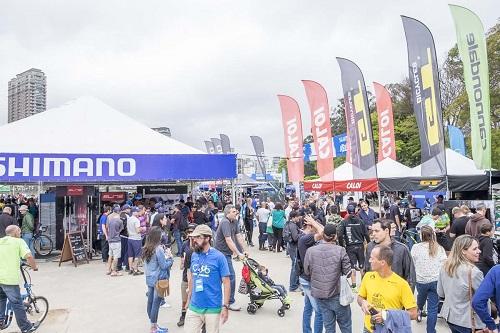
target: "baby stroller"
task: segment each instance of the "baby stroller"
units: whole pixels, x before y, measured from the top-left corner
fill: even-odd
[[[282,318],[285,314],[285,310],[290,309],[290,300],[288,296],[283,295],[260,277],[258,273],[259,263],[250,258],[246,258],[243,260],[242,279],[239,292],[245,294],[249,294],[250,301],[247,308],[247,312],[250,314],[255,314],[259,308],[263,306],[264,302],[268,300],[278,299],[283,305],[277,310],[277,314]]]

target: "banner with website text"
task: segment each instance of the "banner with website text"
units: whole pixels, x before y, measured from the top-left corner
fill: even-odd
[[[298,103],[291,97],[283,95],[278,95],[278,97],[281,109],[284,134],[284,139],[287,162],[288,178],[290,182],[296,182],[303,181],[304,177],[303,145],[303,139],[301,115]]]
[[[408,54],[409,77],[411,83],[413,107],[418,126],[421,146],[421,172],[422,176],[440,176],[446,174],[446,160],[445,153],[440,92],[437,61],[434,42],[431,32],[423,23],[410,17],[402,16],[403,25],[406,37]]]
[[[336,58],[341,70],[342,86],[343,88],[348,140],[351,149],[348,149],[353,167],[353,175],[354,179],[367,179],[376,178],[376,170],[372,129],[366,90],[364,79],[360,69],[354,62],[344,58]]]
[[[457,43],[464,70],[465,85],[469,101],[470,113],[472,154],[475,164],[478,169],[491,169],[491,131],[490,108],[489,78],[487,53],[485,33],[482,22],[476,14],[466,8],[454,5],[450,5],[450,9],[455,23],[457,38]]]
[[[310,108],[311,118],[311,127],[314,140],[314,145],[317,156],[317,168],[318,174],[322,179],[324,181],[333,181],[333,172],[334,168],[333,159],[333,153],[331,129],[330,118],[330,112],[327,95],[325,90],[318,82],[307,80],[302,80],[305,90]]]
[[[394,130],[393,112],[392,107],[391,96],[385,87],[377,82],[373,82],[376,99],[376,105],[378,117],[379,138],[378,155],[378,162],[379,162],[386,158],[396,160],[396,150]]]

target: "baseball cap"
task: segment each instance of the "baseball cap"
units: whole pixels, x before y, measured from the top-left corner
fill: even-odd
[[[202,224],[203,225],[198,225],[191,234],[190,236],[192,237],[203,236],[213,236],[212,231],[212,230],[209,226]]]
[[[113,212],[120,212],[121,208],[119,204],[114,204],[113,207]]]
[[[356,209],[355,205],[350,204],[350,205],[347,206],[347,210],[348,214],[354,214],[355,212],[355,207]]]
[[[27,211],[28,210],[28,206],[26,205],[21,205],[19,209],[19,211]]]
[[[190,223],[187,228],[187,230],[194,230],[197,226],[198,225],[194,223]]]
[[[325,236],[330,237],[331,237],[335,236],[337,232],[337,228],[335,224],[327,224],[324,228],[323,232]]]
[[[123,206],[122,204],[121,210],[123,211],[131,208],[132,207],[128,204],[124,204]]]
[[[154,210],[155,208],[156,210],[160,208],[162,205],[159,201],[158,204],[157,202],[154,206]]]
[[[140,210],[138,207],[134,206],[135,207],[132,207],[131,211],[132,213],[137,212],[141,211]]]

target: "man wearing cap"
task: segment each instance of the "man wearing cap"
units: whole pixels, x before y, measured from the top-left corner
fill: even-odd
[[[121,221],[119,213],[121,209],[119,205],[115,204],[113,207],[113,211],[108,217],[106,226],[107,230],[107,237],[109,248],[108,271],[107,275],[115,276],[119,276],[123,274],[117,272],[118,261],[121,256],[121,244],[120,233],[123,228],[123,222]]]
[[[230,299],[230,304],[229,309],[233,311],[238,311],[242,309],[236,306],[234,297],[236,285],[235,282],[235,274],[232,262],[232,256],[234,252],[241,260],[246,256],[242,251],[243,247],[238,238],[239,231],[237,219],[238,211],[233,205],[227,204],[224,209],[224,218],[221,219],[216,233],[215,248],[224,254],[226,258],[230,273],[231,290]]]
[[[138,267],[139,259],[141,255],[142,240],[141,233],[145,231],[145,227],[141,227],[141,224],[138,217],[140,210],[138,207],[134,207],[131,209],[132,215],[127,219],[128,241],[128,253],[129,269],[129,274],[134,275],[142,275],[144,272],[139,271]]]
[[[206,225],[198,225],[191,235],[193,239],[194,249],[191,259],[191,264],[188,273],[188,293],[187,310],[185,318],[185,332],[192,333],[199,333],[204,324],[207,333],[215,333],[219,332],[220,323],[224,324],[228,318],[228,314],[230,294],[230,274],[228,265],[225,256],[216,249],[211,247],[212,231],[210,227]],[[222,291],[221,283],[224,287],[224,294]]]
[[[368,230],[363,221],[355,215],[356,206],[353,204],[347,206],[347,211],[348,215],[346,217],[339,225],[339,244],[345,247],[352,269],[351,279],[353,291],[356,291],[356,270],[362,270],[365,261],[364,252],[364,242],[369,243],[370,241]]]
[[[34,332],[38,327],[40,323],[32,323],[28,321],[19,286],[20,269],[21,259],[25,259],[30,267],[35,271],[38,270],[37,265],[27,245],[20,239],[21,231],[19,227],[15,225],[11,225],[6,228],[6,236],[0,239],[0,326],[0,330],[4,329],[3,324],[7,298],[14,313],[18,327],[23,333],[30,332]]]
[[[22,220],[21,231],[22,239],[25,241],[29,248],[34,258],[35,254],[34,247],[32,239],[35,227],[34,222],[34,218],[32,214],[28,212],[28,206],[26,205],[22,205],[19,209],[20,214],[23,216]]]
[[[348,275],[351,271],[351,267],[350,260],[344,248],[335,244],[337,229],[336,225],[332,224],[327,224],[323,230],[323,239],[319,244],[308,249],[305,256],[304,265],[304,273],[310,276],[311,295],[316,299],[322,314],[323,322],[326,332],[335,332],[336,323],[342,332],[352,332],[351,312],[350,305],[344,306],[340,304],[340,281],[341,275]]]

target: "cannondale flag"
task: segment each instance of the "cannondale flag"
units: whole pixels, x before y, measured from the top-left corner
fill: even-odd
[[[378,117],[379,139],[378,160],[379,162],[386,158],[396,160],[396,153],[394,129],[393,112],[392,107],[391,96],[385,87],[379,83],[373,82],[376,98],[376,105]]]
[[[316,82],[308,80],[303,80],[303,82],[310,108],[312,133],[314,140],[314,145],[317,157],[317,168],[318,174],[322,179],[324,181],[333,181],[333,154],[329,107],[326,91],[321,85]]]
[[[302,124],[300,110],[297,102],[291,97],[282,95],[278,95],[278,97],[281,109],[284,134],[284,138],[287,162],[288,177],[290,182],[298,182],[304,180],[303,142]]]
[[[457,36],[457,43],[464,70],[465,85],[469,100],[471,125],[471,134],[472,154],[475,164],[478,169],[491,169],[491,137],[490,108],[489,79],[486,42],[483,25],[481,21],[477,15],[471,11],[463,7],[450,5],[450,7],[455,24]]]
[[[349,136],[350,153],[351,161],[353,168],[353,175],[354,179],[363,179],[376,178],[376,171],[374,150],[373,137],[369,107],[364,79],[360,69],[355,63],[347,59],[341,58],[337,58],[341,71],[342,85],[343,89],[346,118],[347,132]]]
[[[221,142],[222,149],[222,153],[224,154],[228,154],[231,153],[230,142],[230,140],[228,136],[224,134],[219,134]]]
[[[211,154],[215,154],[215,149],[214,145],[212,141],[204,141],[206,147],[207,153]]]
[[[215,148],[215,153],[217,154],[221,154],[223,153],[221,140],[218,138],[212,138],[210,139],[213,144]]]
[[[262,138],[258,136],[251,136],[252,143],[257,157],[258,167],[259,170],[265,178],[266,173],[265,160],[264,161],[265,155],[264,150],[264,146]]]
[[[439,85],[437,61],[433,37],[430,31],[424,24],[417,20],[403,15],[402,19],[406,37],[408,54],[409,75],[411,84],[413,107],[418,126],[421,146],[421,161],[422,159],[421,172],[422,176],[440,176],[446,174],[446,165],[440,91]]]

